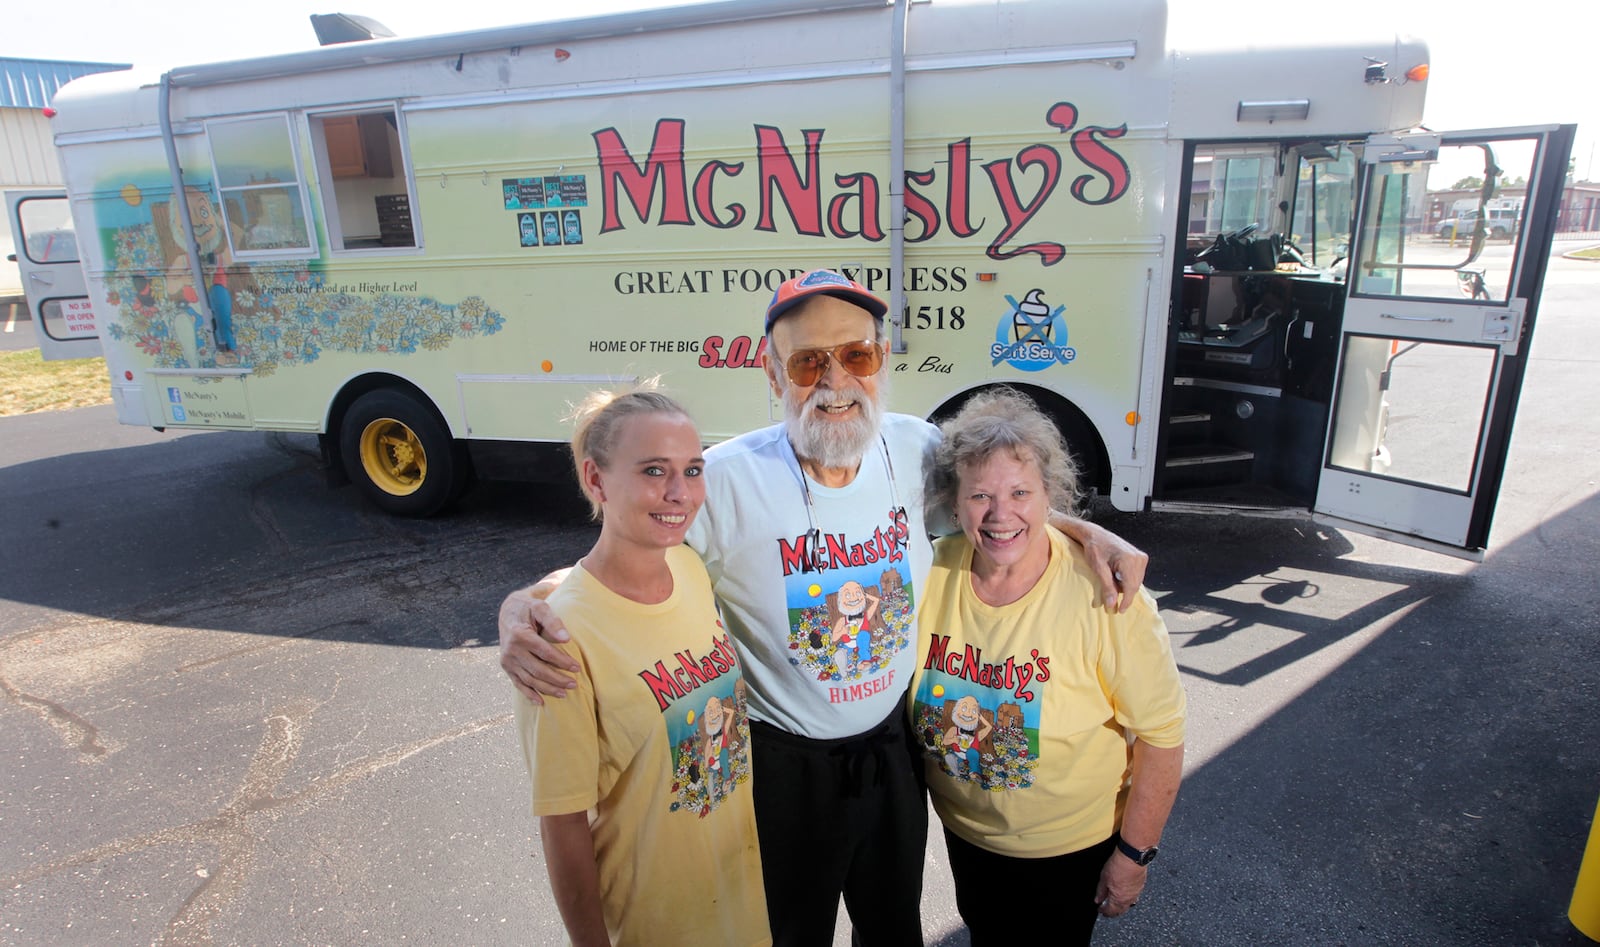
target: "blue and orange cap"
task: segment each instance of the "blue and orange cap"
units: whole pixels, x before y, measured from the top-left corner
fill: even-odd
[[[766,311],[764,331],[769,332],[777,319],[810,296],[821,294],[837,297],[860,307],[877,319],[882,319],[887,311],[887,304],[860,284],[831,270],[817,269],[783,282],[776,291]]]

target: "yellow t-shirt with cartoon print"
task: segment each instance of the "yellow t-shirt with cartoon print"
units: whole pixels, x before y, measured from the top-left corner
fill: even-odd
[[[939,539],[919,610],[919,659],[908,697],[913,730],[923,753],[932,804],[947,829],[979,848],[1014,857],[1046,857],[1078,851],[1107,839],[1121,823],[1133,735],[1157,747],[1179,746],[1184,740],[1186,701],[1164,626],[1150,595],[1142,590],[1128,611],[1118,616],[1104,608],[1079,546],[1048,526],[1051,560],[1040,581],[1018,601],[997,608],[980,601],[971,586],[972,545],[962,533]]]
[[[718,617],[706,571],[693,551],[681,546],[667,552],[675,588],[666,601],[648,606],[616,595],[579,565],[547,600],[573,638],[564,648],[581,666],[576,690],[538,706],[516,694],[516,721],[532,785],[532,810],[535,817],[590,810],[604,913],[612,944],[770,945],[750,782],[749,736],[744,685],[731,640]]]

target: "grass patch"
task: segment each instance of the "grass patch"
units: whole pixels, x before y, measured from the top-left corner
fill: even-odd
[[[1600,260],[1600,246],[1597,246],[1572,252],[1567,256],[1585,259]]]
[[[0,353],[0,417],[52,410],[110,403],[110,388],[105,359],[101,357],[44,362],[39,348]]]

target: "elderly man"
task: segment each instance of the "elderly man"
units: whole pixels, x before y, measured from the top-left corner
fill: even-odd
[[[936,428],[919,418],[886,412],[885,304],[859,284],[829,270],[816,270],[781,284],[765,313],[765,372],[784,408],[785,422],[741,436],[707,450],[707,499],[687,541],[705,561],[748,683],[756,815],[771,928],[776,945],[831,944],[839,896],[845,899],[858,944],[922,944],[919,906],[927,821],[922,771],[907,742],[904,702],[916,659],[916,602],[931,562],[930,532],[949,532],[949,524],[924,522],[922,465],[940,437]],[[529,699],[563,695],[571,662],[538,635],[565,641],[557,620],[535,597],[537,587],[508,597],[500,615],[501,665]],[[1104,530],[1059,514],[1051,521],[1085,546],[1096,565],[1108,606],[1126,608],[1143,578],[1146,557]]]

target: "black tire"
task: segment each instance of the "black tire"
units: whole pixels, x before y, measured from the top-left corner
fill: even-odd
[[[347,474],[371,503],[388,513],[412,518],[433,515],[459,496],[468,481],[467,457],[433,409],[410,394],[396,389],[377,389],[359,397],[345,414],[339,436],[341,458]]]

